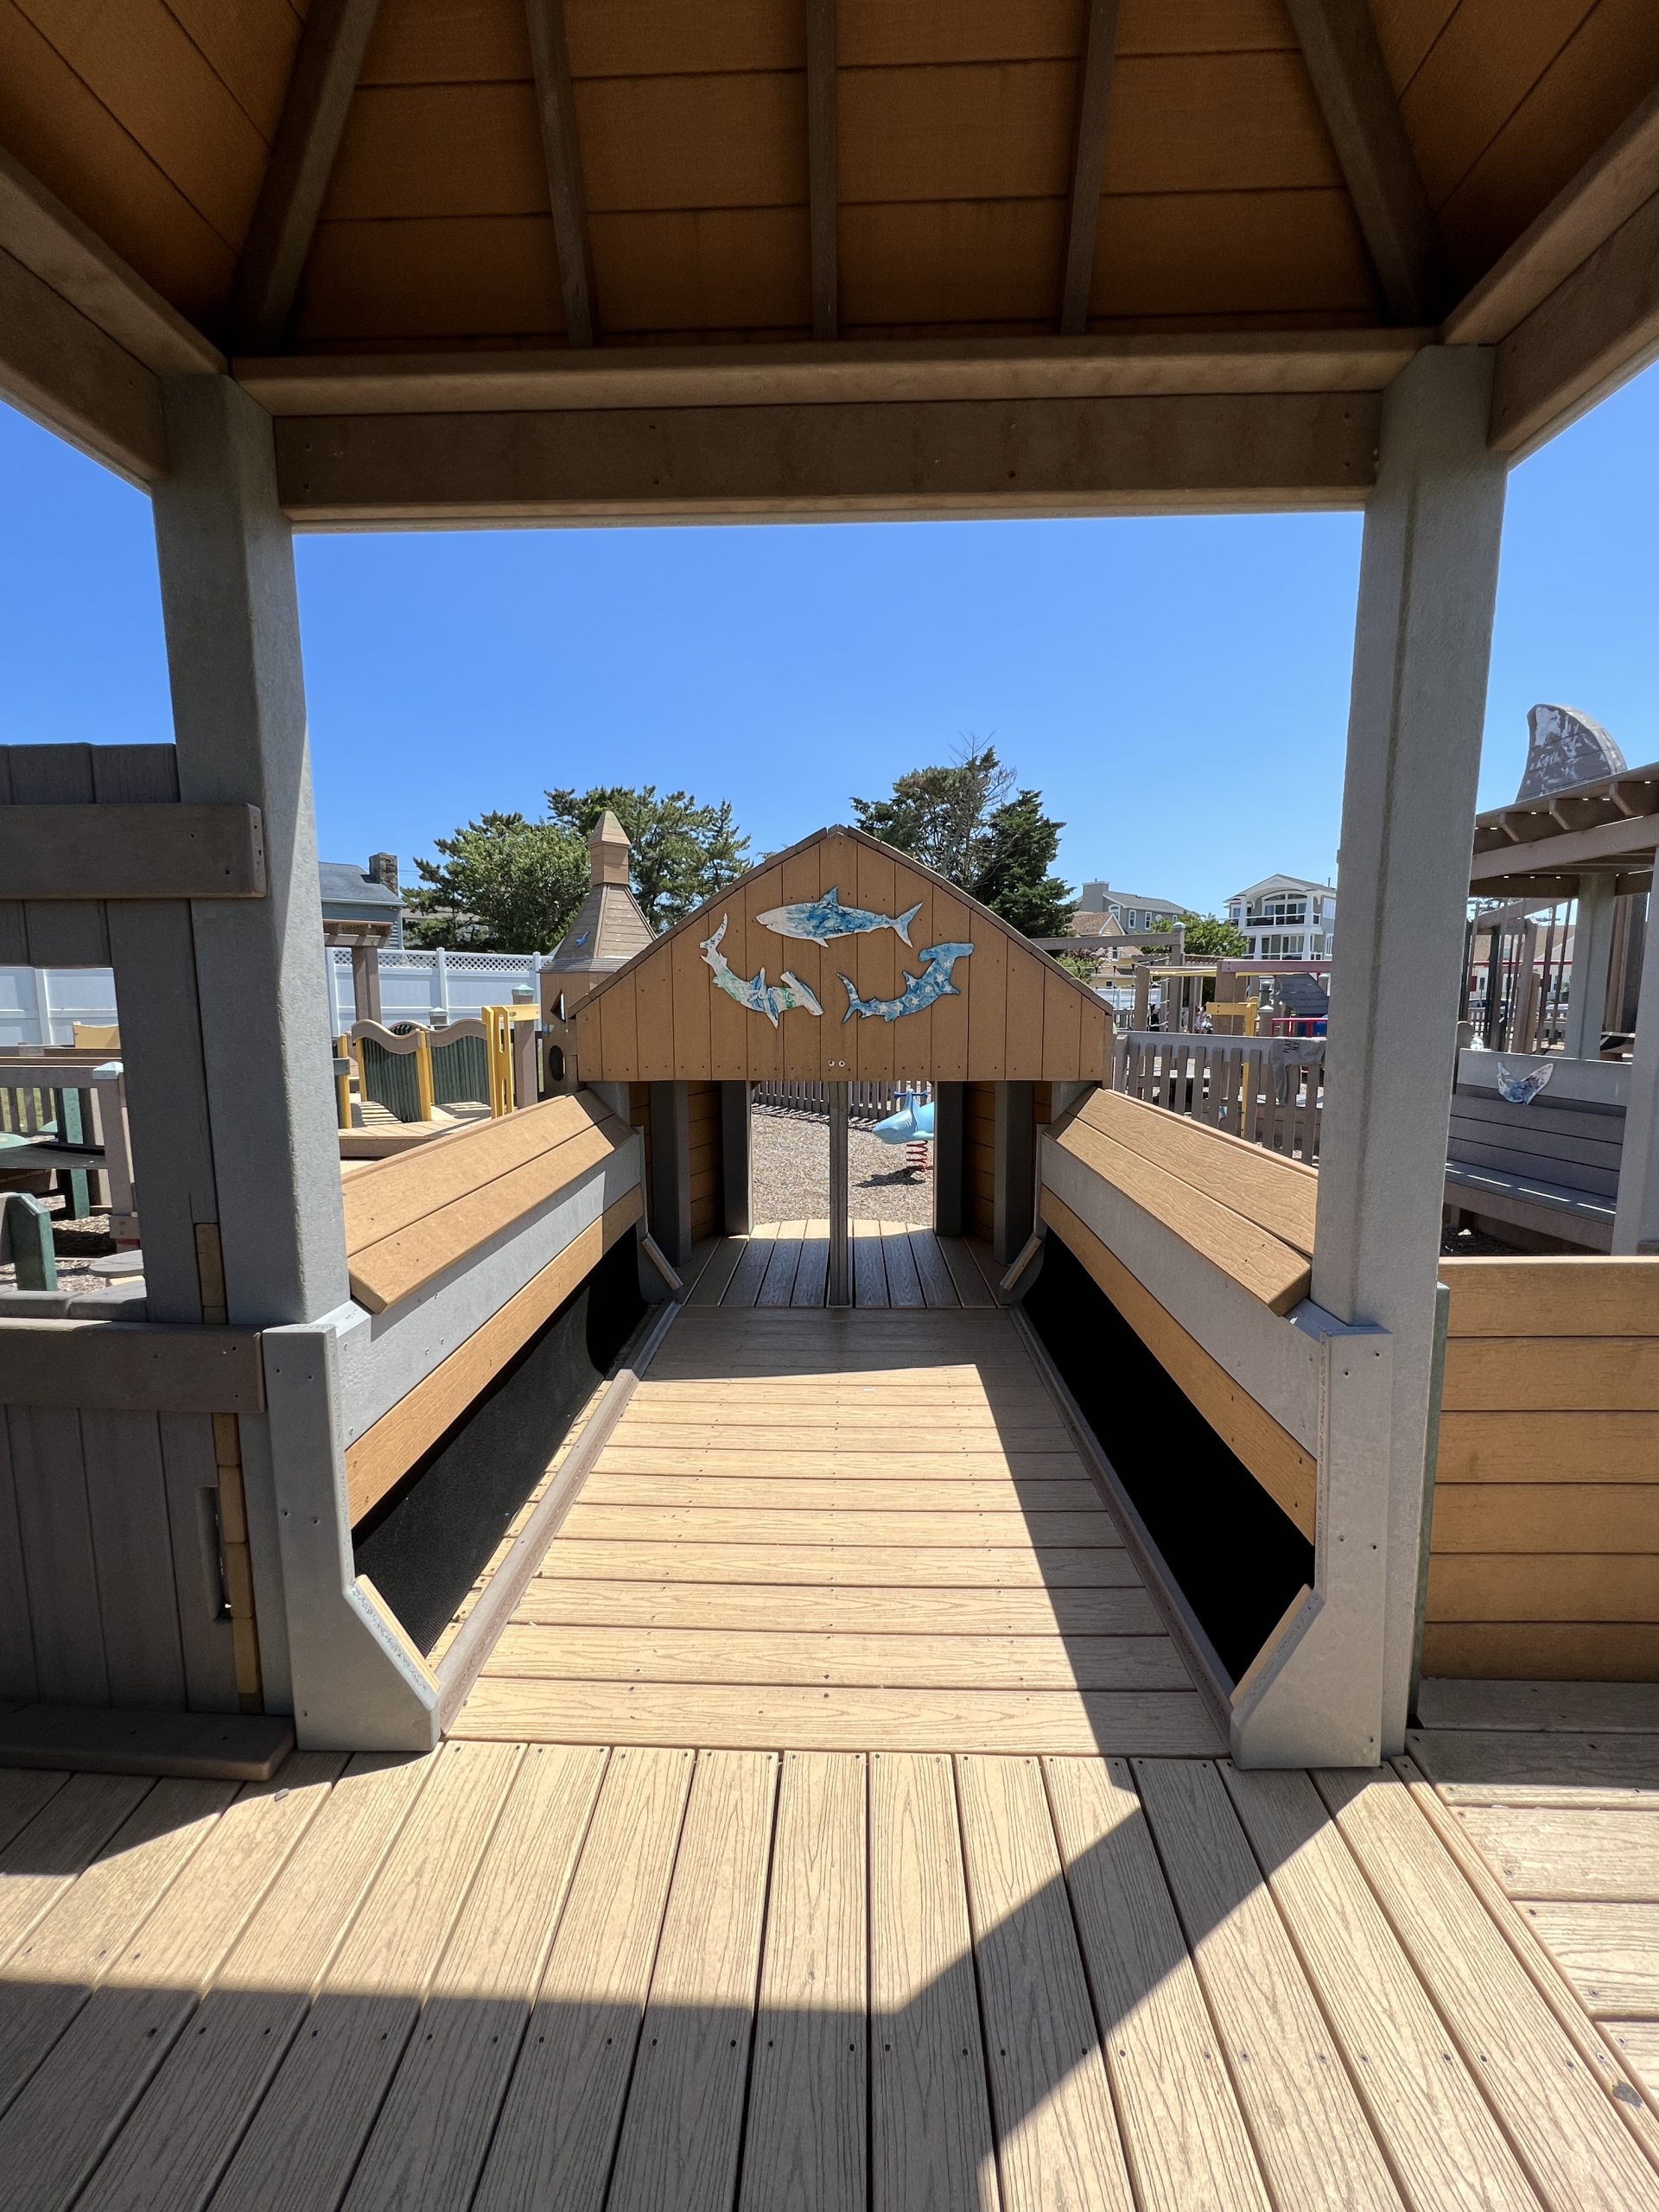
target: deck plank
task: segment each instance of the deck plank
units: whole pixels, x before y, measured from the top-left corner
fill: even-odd
[[[84,1872],[139,1804],[152,1785],[146,1778],[75,1775],[0,1853],[0,1961],[3,1961]]]
[[[610,1761],[472,2212],[520,2212],[530,2204],[557,2206],[560,2212],[596,2212],[601,2207],[648,1992],[690,1779],[693,1755],[690,1751],[622,1750]]]
[[[394,2074],[522,1753],[518,1747],[497,1748],[487,1764],[477,1757],[480,1746],[449,1743],[439,1752],[434,1773],[397,1836],[372,1891],[327,1970],[308,2020],[289,2050],[213,2199],[218,2212],[323,2212],[339,2203]]]
[[[301,1753],[288,1759],[275,1781],[245,1786],[211,1828],[184,1868],[0,2121],[0,2169],[9,2176],[8,2212],[53,2212],[73,2200],[181,2031],[217,1968],[307,1827],[323,1808],[344,1760],[340,1754]]]
[[[925,1306],[924,1292],[907,1229],[898,1224],[881,1224],[882,1253],[887,1283],[889,1305],[895,1309],[918,1309]]]
[[[868,1310],[887,1308],[890,1304],[884,1249],[879,1224],[868,1221],[856,1221],[850,1224],[853,1232],[851,1256],[854,1297],[857,1308]]]
[[[710,1751],[698,1755],[639,2051],[622,2125],[607,2212],[725,2212],[735,2193],[779,1764],[776,1754]]]
[[[861,2212],[867,2198],[868,1979],[867,1762],[862,1755],[791,1752],[782,1762],[739,2212]]]
[[[995,1301],[976,1261],[967,1238],[940,1236],[937,1242],[957,1289],[962,1307],[969,1310],[994,1308]]]
[[[1555,1732],[1440,1730],[1408,1732],[1407,1751],[1450,1805],[1506,1804],[1576,1808],[1637,1806],[1659,1807],[1659,1736],[1611,1735],[1605,1738]]]
[[[887,1587],[910,1591],[918,1580],[917,1552],[908,1546],[872,1541],[811,1545],[780,1543],[721,1544],[663,1536],[652,1541],[577,1541],[562,1535],[543,1564],[549,1573],[563,1578],[593,1577],[614,1581]],[[925,1581],[933,1589],[1140,1587],[1140,1575],[1122,1549],[1036,1550],[1022,1545],[1008,1550],[979,1547],[930,1551]]]
[[[1470,2177],[1479,2176],[1482,2212],[1532,2212],[1536,2196],[1343,1840],[1306,1774],[1243,1772],[1224,1769],[1227,1788],[1380,2139],[1388,2145],[1409,2203],[1457,2212],[1471,2202]]]
[[[948,1758],[877,1756],[870,1761],[870,2148],[872,2212],[913,2212],[918,2206],[959,2212],[998,2212],[994,2150],[953,1775]]]
[[[1626,1901],[1572,1902],[1533,1899],[1518,1908],[1592,2017],[1603,2018],[1659,2018],[1659,1902]]]
[[[1035,1760],[965,1757],[957,1761],[964,1860],[984,2024],[986,2057],[998,2139],[997,2164],[1005,2212],[1032,2212],[1058,2203],[1090,2204],[1108,2212],[1135,2212],[1135,2204],[1039,1766]]]
[[[1218,1772],[1211,1765],[1137,1760],[1134,1770],[1177,1910],[1270,2187],[1279,2207],[1306,2212],[1351,2212],[1357,2207],[1397,2209],[1402,2201],[1326,2024],[1235,1815]]]
[[[759,1468],[736,1476],[696,1471],[613,1472],[603,1466],[585,1485],[582,1495],[586,1504],[687,1510],[718,1510],[761,1516],[768,1527],[775,1513],[798,1510],[855,1514],[961,1512],[1028,1515],[1032,1510],[1103,1512],[1098,1493],[1075,1460],[1065,1475],[1026,1478],[988,1471],[976,1478],[937,1481],[919,1476],[906,1484],[892,1478],[866,1481],[855,1458],[839,1476],[823,1468],[769,1474]]]
[[[346,2197],[346,2212],[413,2212],[413,2207],[468,2203],[484,2162],[604,1772],[603,1751],[533,1746],[526,1752],[438,1971],[416,2034],[411,2038]]]
[[[474,1688],[454,1726],[457,1737],[516,1743],[524,1741],[702,1745],[742,1749],[892,1750],[976,1750],[1027,1754],[1114,1752],[1175,1758],[1215,1755],[1221,1748],[1213,1721],[1194,1691],[973,1691],[880,1689],[842,1686],[829,1691],[789,1686],[637,1683],[626,1686],[484,1676]]]
[[[800,1257],[794,1281],[792,1304],[796,1309],[823,1307],[827,1295],[829,1258],[829,1228],[826,1221],[812,1221],[805,1224]]]
[[[29,1769],[0,1769],[0,1852],[14,1839],[66,1784],[69,1778],[67,1772]]]
[[[885,1511],[773,1508],[763,1514],[750,1510],[577,1503],[568,1516],[562,1535],[569,1542],[672,1541],[742,1548],[751,1543],[794,1546],[901,1546],[920,1550],[986,1548],[1001,1550],[1121,1548],[1121,1536],[1103,1507],[1096,1500],[1078,1510]]]
[[[773,1618],[779,1627],[801,1634],[887,1633],[894,1616],[892,1592],[879,1588],[677,1582],[612,1582],[545,1577],[532,1579],[518,1602],[515,1620],[556,1627],[656,1627],[694,1630],[753,1630]],[[1162,1636],[1166,1625],[1150,1598],[1141,1588],[1039,1588],[977,1589],[968,1600],[950,1589],[909,1590],[903,1599],[903,1617],[910,1632],[950,1636],[962,1632],[1023,1638]]]
[[[431,1763],[362,1754],[329,1792],[328,1804],[309,1827],[226,1961],[188,2033],[179,2040],[79,2202],[92,2212],[153,2212],[153,2208],[202,2204],[232,2155],[308,2009],[314,1990],[431,1769]]]
[[[1418,1713],[1424,1729],[1513,1729],[1529,1732],[1655,1733],[1659,1718],[1659,1692],[1649,1683],[1555,1681],[1478,1681],[1427,1677],[1419,1685]]]
[[[509,1626],[485,1669],[489,1677],[622,1682],[627,1681],[983,1689],[1185,1689],[1191,1679],[1171,1640],[1163,1635],[1075,1637],[834,1631],[812,1635],[781,1626],[772,1630],[543,1627]]]
[[[960,1294],[937,1235],[933,1230],[913,1227],[910,1230],[912,1252],[925,1302],[928,1307],[956,1307],[961,1305]]]
[[[805,1224],[803,1220],[779,1224],[775,1230],[771,1254],[764,1275],[758,1287],[754,1301],[757,1307],[787,1307],[792,1304],[795,1279],[801,1261]]]
[[[1659,1821],[1650,1811],[1496,1805],[1460,1809],[1457,1815],[1471,1841],[1497,1871],[1507,1892],[1512,1897],[1566,1899],[1659,1899]]]
[[[891,1432],[880,1437],[869,1431],[811,1435],[808,1443],[791,1441],[804,1435],[798,1429],[757,1433],[785,1440],[780,1443],[739,1450],[691,1444],[658,1445],[657,1437],[680,1432],[650,1429],[628,1432],[624,1427],[607,1447],[583,1494],[592,1496],[599,1481],[618,1476],[689,1475],[771,1482],[783,1471],[791,1478],[830,1479],[838,1466],[862,1484],[967,1483],[998,1478],[1088,1482],[1074,1448],[1034,1451],[937,1449],[931,1434],[925,1450],[892,1449]]]
[[[1637,2147],[1602,2088],[1489,1914],[1399,1780],[1330,1770],[1316,1777],[1319,1787],[1405,1949],[1546,2202],[1560,2212],[1630,2212],[1659,2206],[1659,2176]]]
[[[720,1296],[720,1309],[753,1307],[771,1262],[773,1231],[767,1228],[757,1228],[743,1243],[738,1261]]]
[[[735,1270],[742,1260],[746,1239],[728,1235],[717,1239],[715,1249],[699,1270],[687,1301],[689,1306],[696,1308],[717,1306],[723,1303]]]

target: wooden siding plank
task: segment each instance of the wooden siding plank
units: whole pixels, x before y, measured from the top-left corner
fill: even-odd
[[[159,1426],[155,1414],[86,1411],[79,1416],[86,1476],[90,1530],[96,1565],[101,1631],[113,1704],[173,1710],[187,1704],[185,1669],[180,1632],[181,1593],[175,1586],[174,1551]]]
[[[982,942],[976,941],[972,961],[972,988],[968,993],[968,1046],[966,1076],[974,1083],[988,1084],[1006,1079],[1008,1069],[1008,1042],[1009,956],[1007,943],[999,936],[988,933]],[[969,1109],[975,1104],[975,1094],[969,1093]]]
[[[512,2212],[536,2202],[582,2212],[601,2206],[646,2001],[690,1781],[692,1753],[651,1749],[618,1751],[611,1758],[475,2199],[474,2212]]]
[[[1279,2200],[1301,2207],[1376,2206],[1396,2212],[1401,2202],[1335,2044],[1240,1828],[1218,1772],[1211,1765],[1137,1762],[1134,1772],[1198,1976],[1218,2024],[1223,2047],[1270,2188]],[[1317,2168],[1311,2168],[1302,2146],[1311,2141],[1321,2145]]]
[[[1659,1411],[1659,1338],[1625,1335],[1571,1342],[1548,1338],[1453,1338],[1447,1344],[1444,1400],[1446,1410],[1508,1413],[1538,1410]]]
[[[1305,1536],[1314,1535],[1319,1472],[1316,1461],[1176,1320],[1053,1192],[1042,1190],[1040,1216],[1081,1262],[1092,1279],[1227,1446],[1239,1459]]]
[[[1648,1624],[1612,1624],[1577,1621],[1561,1625],[1535,1623],[1429,1623],[1424,1635],[1423,1665],[1438,1676],[1485,1678],[1496,1682],[1552,1676],[1564,1688],[1590,1675],[1605,1684],[1650,1684],[1659,1677],[1659,1627]]]
[[[1432,1624],[1649,1624],[1659,1623],[1659,1559],[1655,1554],[1565,1555],[1553,1551],[1518,1556],[1475,1552],[1463,1554],[1435,1554],[1430,1559],[1426,1619]]]
[[[975,1750],[1027,1754],[1111,1751],[1178,1758],[1213,1754],[1220,1748],[1213,1724],[1194,1692],[936,1692],[840,1688],[831,1700],[821,1690],[757,1686],[638,1684],[623,1698],[609,1685],[552,1683],[486,1677],[474,1688],[454,1726],[457,1737],[503,1741],[605,1742],[770,1749],[781,1745],[820,1750]]]
[[[945,1758],[878,1755],[870,1759],[870,2156],[873,2212],[906,2212],[921,2204],[995,2210],[994,2151],[956,1797],[950,1764]]]
[[[608,2212],[653,2212],[671,2205],[688,2212],[726,2212],[734,2193],[743,2124],[779,1766],[778,1753],[712,1751],[698,1754],[607,2206]]]
[[[564,1629],[621,1627],[702,1630],[741,1630],[774,1617],[804,1636],[888,1632],[895,1603],[889,1591],[879,1587],[559,1580],[550,1574],[531,1580],[519,1601],[516,1620]],[[1164,1624],[1150,1598],[1139,1587],[1039,1587],[980,1589],[972,1600],[970,1617],[975,1634],[1021,1638],[1161,1636]],[[965,1613],[962,1595],[947,1588],[912,1588],[902,1601],[906,1627],[918,1635],[950,1636],[960,1630]]]
[[[5,1411],[40,1696],[52,1702],[98,1705],[108,1702],[109,1694],[79,1421],[73,1411],[12,1405]]]
[[[1489,1481],[1559,1483],[1642,1481],[1652,1478],[1659,1466],[1659,1412],[1443,1412],[1436,1467],[1436,1484]]]
[[[8,1420],[0,1409],[0,1694],[26,1701],[37,1698],[39,1690]]]
[[[180,2038],[80,2201],[98,2212],[146,2212],[152,2204],[202,2203],[228,2160],[306,2015],[315,1987],[430,1770],[430,1764],[372,1754],[356,1757],[256,1910],[198,2012],[191,2034]]]
[[[1039,1769],[1036,1761],[963,1758],[957,1762],[963,1849],[1004,2207],[1010,2212],[1071,2200],[1133,2212],[1134,2201]]]
[[[1608,2098],[1482,1903],[1398,1780],[1329,1771],[1317,1777],[1320,1791],[1465,2061],[1482,2082],[1494,2112],[1546,2202],[1569,2212],[1627,2212],[1659,2204],[1659,2177],[1628,2135]]]
[[[214,2202],[242,2212],[256,2207],[300,2212],[300,2208],[339,2202],[386,2093],[522,1755],[518,1747],[492,1748],[493,1757],[480,1758],[480,1746],[448,1743],[322,1981],[305,2032],[292,2044],[219,2185]]]
[[[1251,2145],[1128,1767],[1121,1760],[1046,1760],[1048,1796],[1130,2171],[1141,2203],[1161,2206],[1205,2203],[1267,2212],[1268,2202]]]
[[[1452,1484],[1435,1492],[1433,1535],[1433,1549],[1441,1553],[1589,1553],[1659,1554],[1659,1484]]]
[[[938,1635],[906,1633],[889,1624],[882,1632],[861,1634],[843,1629],[819,1635],[783,1628],[704,1630],[510,1625],[486,1669],[497,1679],[779,1686],[852,1685],[874,1688],[1034,1689],[1185,1689],[1191,1681],[1184,1664],[1167,1637],[994,1636],[979,1632]],[[890,1604],[889,1623],[905,1609]]]
[[[861,2212],[866,2202],[868,1949],[866,1760],[861,1754],[783,1754],[745,2138],[740,2212],[768,2212],[785,2203],[802,2212]]]
[[[1305,1774],[1243,1772],[1229,1766],[1222,1770],[1230,1795],[1334,2032],[1378,2139],[1387,2146],[1406,2198],[1411,2205],[1462,2206],[1477,2176],[1480,2203],[1490,2212],[1534,2212],[1535,2194],[1476,2083],[1448,2042],[1445,2028],[1311,1781]]]
[[[345,2199],[346,2212],[402,2212],[413,2203],[467,2203],[478,2180],[569,1890],[606,1765],[604,1751],[532,1746],[527,1751],[437,1972],[418,2031],[412,2037]]]

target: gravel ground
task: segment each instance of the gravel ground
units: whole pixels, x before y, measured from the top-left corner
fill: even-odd
[[[59,1290],[75,1294],[110,1287],[108,1279],[92,1272],[92,1259],[112,1253],[116,1249],[107,1216],[97,1215],[69,1221],[55,1211],[53,1217],[53,1235]],[[16,1288],[16,1268],[9,1260],[0,1267],[0,1291]],[[48,1202],[54,1206],[61,1203],[54,1199]]]
[[[827,1122],[757,1106],[752,1113],[753,1219],[757,1223],[827,1217],[829,1204],[829,1156]],[[905,1147],[888,1146],[855,1125],[849,1132],[850,1212],[854,1218],[882,1219],[928,1227],[932,1221],[932,1173],[912,1177],[904,1170]]]

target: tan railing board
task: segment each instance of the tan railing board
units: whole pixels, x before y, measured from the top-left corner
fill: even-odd
[[[620,1142],[626,1133],[589,1094],[557,1096],[512,1116],[457,1129],[424,1145],[417,1154],[376,1162],[351,1179],[344,1193],[346,1249],[352,1256],[550,1151],[582,1131],[606,1127]]]
[[[602,1217],[581,1231],[565,1249],[347,1448],[345,1457],[351,1520],[354,1526],[385,1496],[592,1270],[613,1243],[643,1216],[643,1197],[637,1185],[607,1208]]]
[[[1179,1117],[1103,1088],[1086,1096],[1075,1109],[1071,1127],[1080,1123],[1139,1152],[1307,1256],[1312,1255],[1318,1180],[1316,1169],[1270,1154],[1241,1138]]]
[[[1276,1313],[1287,1313],[1308,1296],[1312,1272],[1306,1255],[1226,1203],[1167,1167],[1147,1152],[1117,1141],[1077,1117],[1058,1127],[1053,1141]]]
[[[436,1279],[447,1268],[554,1197],[582,1173],[609,1157],[629,1140],[620,1126],[605,1116],[585,1118],[558,1141],[519,1164],[492,1175],[388,1235],[348,1253],[352,1296],[372,1313],[384,1312]],[[407,1169],[425,1162],[429,1152],[385,1163],[385,1166]],[[365,1174],[353,1178],[345,1186],[347,1200],[369,1177]]]
[[[1314,1536],[1318,1481],[1318,1463],[1183,1327],[1056,1193],[1046,1188],[1041,1194],[1040,1216],[1071,1252],[1205,1421],[1309,1540]]]

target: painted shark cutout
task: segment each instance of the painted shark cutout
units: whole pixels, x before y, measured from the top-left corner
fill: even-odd
[[[848,994],[849,1005],[842,1017],[843,1023],[855,1014],[865,1019],[878,1017],[890,1023],[903,1017],[925,1009],[943,996],[961,995],[950,980],[951,969],[957,960],[970,956],[975,947],[969,943],[948,943],[921,950],[918,956],[925,964],[920,976],[912,976],[905,969],[906,988],[899,995],[889,999],[861,999],[853,981],[843,974],[839,976]]]
[[[740,977],[719,950],[728,925],[728,914],[710,938],[701,942],[702,957],[711,969],[715,986],[745,1008],[763,1014],[775,1029],[781,1013],[803,1008],[816,1016],[822,1016],[822,1005],[809,987],[786,969],[779,984],[767,985],[764,965],[751,980]]]
[[[921,907],[920,900],[896,918],[842,904],[834,886],[816,899],[789,904],[764,912],[755,918],[764,926],[780,935],[817,944],[842,936],[893,929],[907,949],[911,945],[909,928]]]

